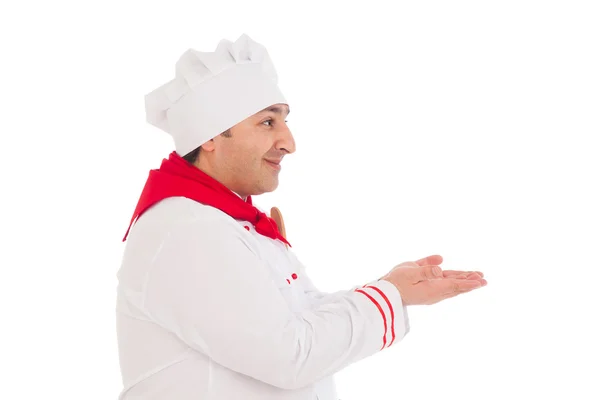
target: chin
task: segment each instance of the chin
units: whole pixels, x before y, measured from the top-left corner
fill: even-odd
[[[252,196],[258,196],[262,194],[269,193],[274,191],[277,189],[278,185],[271,185],[267,186],[262,186],[258,187],[248,193]]]
[[[274,191],[278,188],[279,184],[278,179],[277,181],[271,182],[270,183],[263,186],[261,188],[262,193],[269,193]]]

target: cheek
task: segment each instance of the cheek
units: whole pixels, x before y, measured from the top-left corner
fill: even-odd
[[[240,148],[240,149],[232,160],[236,159],[235,160],[235,169],[242,175],[250,175],[255,173],[262,168],[262,162],[263,154],[257,149],[253,147]]]
[[[265,132],[251,132],[247,131],[243,133],[243,138],[241,132],[234,132],[234,138],[229,140],[235,140],[235,142],[230,142],[231,145],[223,155],[228,159],[224,160],[230,169],[243,176],[254,175],[260,172],[265,165],[262,160],[269,151],[273,143],[268,143],[268,137],[265,137]],[[241,136],[236,141],[235,137],[236,133]]]

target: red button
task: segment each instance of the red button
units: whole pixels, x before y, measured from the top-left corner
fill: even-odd
[[[249,231],[250,231],[250,228],[248,226],[244,226],[244,228]]]
[[[298,274],[294,273],[293,272],[292,277],[294,280],[297,279],[297,275]]]

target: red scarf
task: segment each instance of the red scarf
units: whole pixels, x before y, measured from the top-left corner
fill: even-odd
[[[159,169],[151,170],[123,241],[127,238],[130,229],[135,220],[153,205],[164,199],[171,197],[185,197],[203,204],[217,208],[235,219],[248,221],[253,224],[257,232],[272,239],[278,239],[290,246],[286,239],[281,235],[274,220],[252,205],[252,198],[248,196],[246,202],[221,183],[181,158],[176,152],[172,152],[168,159],[164,159]]]

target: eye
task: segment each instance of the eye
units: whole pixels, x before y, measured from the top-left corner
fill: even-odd
[[[264,121],[263,120],[262,124],[269,123],[271,124],[272,127],[272,123],[276,122],[272,119],[269,119]],[[288,123],[288,120],[283,121],[286,123]]]

